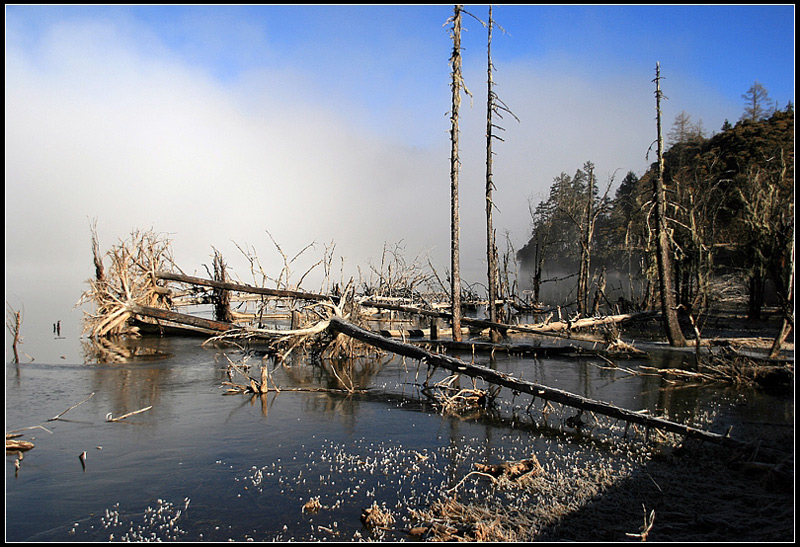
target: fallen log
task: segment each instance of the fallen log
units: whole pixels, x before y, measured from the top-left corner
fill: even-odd
[[[361,328],[338,317],[330,318],[330,328],[335,331],[394,353],[419,360],[424,363],[444,368],[451,371],[482,379],[487,382],[509,388],[516,392],[527,393],[535,397],[637,424],[711,442],[722,445],[739,448],[748,447],[746,443],[727,436],[695,428],[661,418],[651,416],[625,409],[603,402],[590,399],[564,391],[525,380],[479,365],[471,364],[449,356],[431,353],[419,347],[387,338]]]
[[[430,346],[443,347],[451,350],[479,352],[493,352],[526,355],[534,355],[539,357],[571,355],[580,352],[576,348],[569,346],[558,347],[554,346],[543,346],[531,344],[496,344],[489,342],[476,341],[456,342],[449,340],[410,340],[409,343],[425,346]]]
[[[223,335],[227,333],[238,334],[253,338],[273,339],[277,337],[318,334],[327,328],[327,323],[322,321],[308,328],[288,330],[279,330],[245,327],[232,323],[208,319],[188,314],[179,313],[164,309],[137,305],[131,305],[126,308],[131,314],[168,322],[172,327],[180,326],[192,330],[197,330],[206,334],[217,335]]]
[[[561,321],[540,325],[513,325],[466,317],[461,317],[461,323],[467,326],[494,329],[504,333],[508,331],[547,335],[566,330],[570,330],[604,325],[621,323],[641,319],[654,317],[658,314],[651,312],[641,312],[592,318],[585,318],[572,321]],[[360,303],[364,306],[394,310],[414,314],[445,319],[452,319],[452,313],[424,309],[416,307],[365,300]]]
[[[338,297],[334,296],[298,291],[275,289],[218,281],[192,276],[170,272],[160,271],[155,273],[157,279],[176,281],[185,283],[241,292],[286,298],[291,298],[309,300],[338,300]]]
[[[207,333],[219,333],[241,328],[237,324],[213,320],[182,313],[174,312],[165,309],[138,305],[131,305],[126,308],[128,312],[137,315],[165,321],[198,329],[202,329]]]
[[[639,312],[637,313],[623,314],[599,317],[590,317],[578,319],[574,321],[558,321],[540,325],[518,325],[510,328],[523,332],[534,332],[539,333],[554,332],[621,323],[638,319],[651,318],[656,316],[657,314],[653,312]]]

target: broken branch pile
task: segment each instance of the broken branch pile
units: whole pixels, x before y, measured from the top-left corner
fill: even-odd
[[[156,272],[174,265],[171,253],[169,240],[162,235],[151,232],[134,231],[128,241],[121,241],[107,253],[111,260],[110,268],[106,271],[98,249],[96,234],[93,229],[92,238],[96,275],[95,279],[89,280],[90,289],[84,293],[78,303],[92,302],[96,307],[95,313],[86,312],[84,319],[84,331],[94,338],[103,336],[125,334],[138,335],[138,328],[129,321],[135,313],[130,310],[133,306],[156,307],[169,307],[169,290],[156,284],[157,279]]]

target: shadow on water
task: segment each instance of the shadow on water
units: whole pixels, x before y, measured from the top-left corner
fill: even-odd
[[[549,476],[566,476],[576,470],[587,480],[601,466],[622,477],[604,496],[571,508],[559,525],[539,529],[542,538],[623,540],[642,523],[641,505],[655,509],[659,525],[671,511],[682,516],[669,521],[679,536],[687,518],[696,525],[705,513],[675,508],[670,495],[681,488],[661,477],[664,464],[683,471],[680,460],[659,462],[623,448],[626,437],[619,425],[601,421],[579,432],[565,424],[574,412],[502,390],[493,408],[444,416],[420,386],[444,379],[445,371],[432,373],[419,363],[389,356],[318,366],[299,356],[280,366],[268,358],[272,384],[284,388],[364,389],[354,393],[301,391],[227,395],[222,383],[229,380],[228,359],[250,364],[250,375],[258,379],[259,353],[200,346],[198,338],[148,338],[86,348],[85,364],[6,364],[6,430],[21,430],[35,445],[15,467],[16,455],[6,455],[6,540],[15,541],[183,540],[187,541],[409,539],[405,531],[414,524],[411,514],[456,491],[463,501],[480,503],[492,486],[483,479],[466,478],[478,463],[495,463],[537,456]],[[656,376],[632,375],[605,367],[602,360],[497,356],[491,367],[588,397],[723,431],[730,425],[774,423],[780,430],[793,422],[793,402],[740,391],[705,387],[668,387]],[[361,523],[361,511],[376,503],[395,518],[386,531],[367,530]],[[150,410],[116,423],[105,421],[108,414],[117,416],[150,406]],[[714,480],[729,480],[729,467],[716,466]],[[55,421],[47,421],[92,393],[96,394]],[[514,503],[530,505],[529,494],[519,494]],[[602,526],[585,524],[596,518],[610,519]],[[77,457],[86,451],[85,469]],[[687,470],[682,480],[696,482]]]

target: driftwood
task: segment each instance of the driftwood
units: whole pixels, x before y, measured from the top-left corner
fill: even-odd
[[[169,322],[175,324],[188,327],[199,330],[207,334],[216,334],[239,328],[236,324],[202,318],[188,314],[183,314],[160,308],[136,305],[132,305],[125,308],[129,313],[150,318]]]
[[[30,450],[34,448],[34,444],[28,441],[20,440],[16,438],[22,435],[6,434],[6,452],[22,452]]]
[[[68,408],[64,411],[57,415],[47,420],[49,421],[53,421],[58,420],[65,414],[71,410],[82,404],[88,400],[95,395],[95,392],[93,392],[83,400],[80,402]]]
[[[258,338],[271,340],[279,337],[300,336],[306,336],[320,333],[326,330],[327,322],[323,321],[305,329],[282,330],[245,327],[236,324],[208,319],[163,309],[133,305],[126,308],[130,313],[140,316],[167,322],[168,326],[188,329],[193,331],[197,331],[215,336],[206,341],[214,341],[229,338]]]
[[[651,318],[657,315],[651,312],[640,312],[638,313],[622,314],[599,317],[590,317],[578,319],[571,321],[558,321],[540,325],[521,325],[509,327],[520,332],[529,332],[542,334],[550,332],[557,332],[576,329],[622,323],[639,319]]]
[[[542,346],[534,344],[507,344],[503,343],[499,344],[483,341],[455,342],[451,340],[426,340],[410,340],[409,343],[419,344],[423,346],[431,346],[442,347],[452,350],[456,350],[478,352],[485,352],[506,353],[520,355],[532,355],[538,357],[546,357],[570,355],[578,353],[586,353],[580,351],[574,347],[562,346],[564,347],[546,346]]]
[[[127,418],[131,416],[139,414],[149,410],[153,407],[151,405],[141,409],[127,413],[115,418],[110,412],[106,416],[106,422],[118,422]]]
[[[512,325],[465,317],[461,317],[461,323],[467,326],[494,329],[504,333],[508,331],[536,334],[548,335],[562,331],[620,323],[647,318],[651,318],[656,315],[651,312],[641,312],[639,313],[623,314],[593,318],[585,318],[572,321],[560,321],[539,325]],[[362,306],[379,308],[444,319],[452,319],[452,314],[448,312],[429,310],[416,307],[367,300],[360,302]]]
[[[337,317],[332,317],[329,326],[333,330],[391,352],[419,360],[427,364],[470,376],[480,378],[489,383],[509,388],[516,392],[526,393],[545,400],[570,406],[587,411],[645,426],[707,441],[722,445],[741,448],[747,444],[727,436],[706,431],[667,420],[624,409],[607,403],[586,398],[567,392],[525,380],[479,365],[471,364],[449,356],[431,353],[417,346],[385,338],[375,333],[368,331]]]

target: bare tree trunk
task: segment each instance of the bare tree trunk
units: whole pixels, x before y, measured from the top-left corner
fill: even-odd
[[[606,268],[604,265],[601,270],[600,276],[598,280],[593,303],[592,308],[592,314],[596,316],[599,314],[599,309],[601,304],[601,300],[605,300],[606,298],[605,294],[606,286]]]
[[[794,285],[795,271],[794,262],[795,258],[794,245],[794,236],[792,239],[792,248],[790,269],[786,299],[782,304],[784,315],[781,328],[771,347],[769,354],[769,358],[777,358],[784,342],[789,333],[793,328],[794,292]]]
[[[591,242],[593,234],[593,182],[594,176],[593,169],[593,165],[589,163],[588,169],[587,196],[585,222],[581,236],[581,256],[579,269],[578,290],[577,301],[578,313],[582,316],[586,315],[588,311],[588,301],[590,270],[591,246]]]
[[[229,290],[217,287],[213,287],[212,298],[214,309],[214,317],[216,321],[233,322],[233,317],[230,307],[230,294]],[[213,279],[221,283],[228,283],[227,271],[227,267],[221,255],[215,248],[213,262]]]
[[[20,338],[20,333],[22,321],[22,312],[14,310],[9,307],[7,311],[7,327],[13,338],[12,347],[14,358],[14,363],[19,363],[19,357],[18,346]]]
[[[451,143],[451,298],[453,339],[461,342],[461,292],[459,242],[459,216],[458,183],[459,166],[458,119],[461,89],[463,85],[461,67],[461,24],[463,5],[455,5],[454,10],[452,34],[453,42],[453,50],[451,58],[452,74]]]
[[[543,245],[539,242],[541,241],[537,229],[535,248],[535,264],[534,275],[532,279],[533,291],[533,304],[535,305],[540,302],[541,280],[544,261],[544,254]]]
[[[656,240],[658,273],[662,312],[664,319],[666,336],[671,346],[686,346],[686,341],[680,327],[677,314],[676,298],[673,288],[673,276],[669,242],[666,223],[666,196],[663,177],[664,173],[663,142],[661,123],[661,115],[660,64],[657,62],[655,79],[656,87],[657,120],[658,171],[654,181],[654,191],[656,203],[655,211],[657,235]]]
[[[493,119],[493,113],[495,109],[495,98],[493,90],[491,47],[493,21],[492,16],[492,8],[490,4],[489,13],[487,51],[487,83],[488,87],[487,100],[487,127],[486,136],[487,140],[486,163],[486,205],[487,227],[487,258],[488,280],[488,301],[489,321],[498,322],[496,303],[498,296],[498,284],[497,275],[498,261],[496,243],[492,215],[494,206],[492,193],[494,188],[493,177]],[[501,338],[500,332],[493,328],[490,335],[492,342],[498,342]]]
[[[97,282],[105,282],[105,274],[104,267],[100,253],[99,245],[96,226],[96,220],[93,220],[91,227],[91,238],[93,255],[96,277]]]

